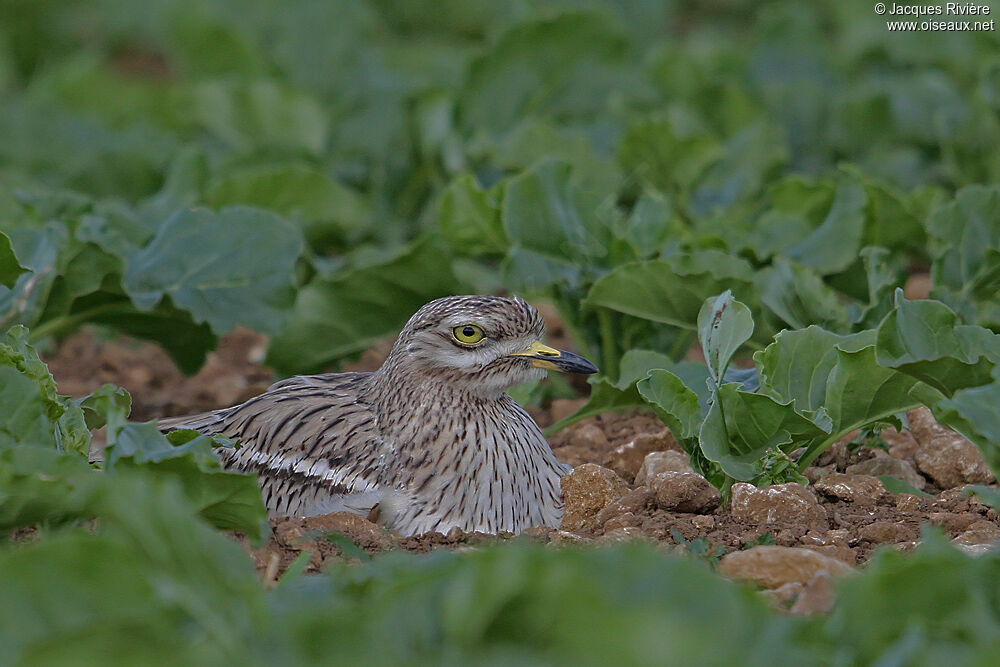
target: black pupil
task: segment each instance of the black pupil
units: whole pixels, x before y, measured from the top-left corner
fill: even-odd
[[[473,337],[477,331],[471,326],[465,326],[462,330],[463,335],[466,337]]]

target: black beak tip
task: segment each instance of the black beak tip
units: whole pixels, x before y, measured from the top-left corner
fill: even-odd
[[[591,362],[582,356],[567,352],[563,352],[562,355],[556,363],[564,372],[577,374],[588,375],[598,373],[599,369]]]

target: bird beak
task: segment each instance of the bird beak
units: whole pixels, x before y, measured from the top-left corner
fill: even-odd
[[[520,356],[529,358],[533,366],[540,368],[568,373],[589,374],[597,373],[599,369],[593,364],[582,356],[550,347],[536,341],[526,350],[519,352],[512,353],[508,356]]]

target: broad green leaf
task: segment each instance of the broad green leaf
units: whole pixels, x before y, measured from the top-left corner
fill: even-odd
[[[330,131],[328,119],[322,107],[314,97],[306,93],[291,90],[273,81],[259,80],[248,83],[214,80],[196,84],[186,91],[182,103],[189,105],[190,118],[232,146],[240,149],[265,148],[320,154],[326,146]]]
[[[131,397],[125,389],[109,384],[105,384],[99,389],[89,394],[77,402],[83,411],[88,429],[95,429],[107,426],[108,444],[112,444],[117,437],[119,429],[123,427],[130,413],[132,404]]]
[[[55,525],[91,516],[97,497],[105,483],[99,473],[95,472],[83,457],[66,455],[50,448],[40,446],[27,442],[0,448],[0,528],[10,530],[45,522]]]
[[[501,255],[507,250],[508,242],[500,217],[500,207],[493,194],[480,187],[473,175],[463,174],[454,179],[444,190],[441,196],[436,221],[437,225],[445,239],[453,249],[468,255]]]
[[[854,308],[853,304],[847,307],[853,321],[857,327],[875,328],[893,308],[893,292],[904,284],[908,272],[906,267],[901,265],[899,255],[894,255],[889,249],[881,247],[867,247],[860,250],[868,283],[868,302],[865,306]]]
[[[714,381],[718,384],[722,381],[733,355],[752,336],[754,327],[753,319],[749,309],[742,303],[733,299],[731,291],[727,290],[717,297],[710,297],[704,303],[698,314],[697,323],[700,343]]]
[[[824,283],[816,273],[807,267],[777,256],[771,266],[757,273],[755,280],[762,302],[792,328],[800,329],[813,324],[836,330],[844,329],[848,322],[847,310],[835,291]]]
[[[990,381],[992,369],[1000,362],[1000,336],[982,327],[956,324],[956,315],[942,303],[933,300],[909,301],[902,296],[902,290],[896,290],[896,306],[883,321],[878,330],[876,351],[879,364],[916,377],[947,395],[951,395],[955,390],[985,384]]]
[[[645,377],[651,370],[671,368],[676,364],[669,356],[652,350],[630,349],[621,358],[617,385],[620,389],[624,389]]]
[[[302,236],[293,225],[270,213],[253,208],[233,207],[216,214],[203,209],[180,210],[163,224],[150,244],[129,260],[123,285],[135,303],[144,310],[150,310],[167,295],[177,307],[190,311],[196,321],[209,323],[215,333],[226,333],[240,323],[270,334],[280,330],[294,299],[293,268],[303,249]]]
[[[688,387],[680,377],[667,370],[652,370],[649,375],[638,382],[637,387],[639,394],[652,405],[678,439],[686,439],[697,438],[701,425],[704,420],[706,404],[700,403],[698,395]]]
[[[840,348],[836,348],[838,359],[827,379],[826,398],[823,406],[832,420],[834,433],[841,435],[874,422],[881,421],[915,406],[919,403],[910,392],[919,389],[916,378],[879,366],[876,361],[875,345],[851,352]],[[803,456],[804,460],[811,460],[819,451],[814,442]]]
[[[0,343],[0,412],[0,448],[20,443],[46,446],[85,456],[89,452],[90,434],[79,406],[67,397],[58,395],[55,383],[47,367],[28,343],[28,332],[24,327],[18,326],[8,331]]]
[[[9,237],[20,263],[28,270],[17,277],[12,288],[0,284],[0,331],[15,324],[31,326],[36,323],[45,307],[49,292],[59,274],[58,267],[61,253],[68,244],[68,234],[65,226],[57,222],[53,222],[40,229],[18,228],[11,230]]]
[[[631,315],[688,329],[695,329],[699,311],[707,297],[729,289],[744,300],[753,302],[752,270],[745,261],[720,251],[705,250],[667,260],[650,260],[621,265],[593,283],[584,304],[604,307]]]
[[[689,209],[696,218],[715,215],[755,196],[773,172],[777,170],[787,158],[785,147],[780,133],[772,125],[756,124],[741,131],[727,140],[720,159],[708,169],[698,181],[689,199]]]
[[[35,460],[36,469],[48,473],[48,488],[43,491],[27,470],[15,481],[20,492],[35,484],[51,516],[79,512],[80,518],[99,517],[96,527],[63,531],[32,544],[30,548],[0,550],[0,576],[7,582],[4,607],[0,614],[3,662],[24,655],[58,663],[98,660],[114,655],[157,665],[167,656],[216,663],[244,657],[246,644],[263,613],[262,592],[250,561],[237,543],[195,519],[192,509],[174,481],[132,471],[111,477],[78,466],[50,465],[65,462],[65,456],[49,462]],[[183,649],[172,648],[168,636],[186,635]],[[137,637],[125,631],[132,627]]]
[[[630,243],[640,258],[650,258],[658,254],[668,242],[677,240],[683,233],[683,227],[677,218],[670,197],[654,190],[645,190],[636,203],[629,217],[623,221],[622,228],[619,234]]]
[[[23,266],[19,263],[12,247],[10,238],[6,233],[0,232],[0,286],[13,289],[19,276],[31,270]]]
[[[0,448],[6,448],[18,442],[45,444],[53,447],[56,443],[55,425],[49,415],[50,410],[56,407],[32,379],[20,373],[12,366],[0,366],[0,406],[4,407],[0,415]]]
[[[498,140],[484,143],[476,152],[483,151],[481,158],[511,174],[528,169],[542,160],[555,160],[573,165],[573,181],[582,187],[600,192],[614,192],[622,185],[623,176],[612,156],[599,152],[592,134],[587,129],[541,119],[535,116],[529,116]]]
[[[795,401],[796,409],[802,412],[819,410],[825,405],[828,377],[839,360],[837,349],[852,352],[874,345],[875,339],[874,332],[869,331],[848,335],[838,335],[814,325],[802,330],[784,331],[778,334],[771,345],[753,356],[760,374],[762,391],[772,395],[781,402]]]
[[[510,180],[504,187],[502,205],[502,223],[510,243],[510,257],[504,273],[512,286],[542,287],[546,285],[537,276],[547,273],[555,279],[572,279],[580,270],[601,262],[607,254],[610,231],[597,215],[598,201],[592,192],[584,190],[571,183],[571,168],[563,163],[546,161]]]
[[[932,278],[936,287],[946,287],[956,291],[994,293],[1000,286],[1000,229],[997,223],[997,212],[1000,208],[1000,186],[989,187],[976,185],[960,189],[954,200],[937,208],[927,221],[928,233],[937,239],[941,249],[936,255],[932,267]]]
[[[315,371],[341,358],[363,351],[382,339],[396,335],[414,313],[429,300],[455,293],[461,284],[451,273],[449,255],[428,238],[423,238],[385,261],[344,271],[329,279],[318,278],[299,290],[292,315],[285,330],[270,341],[267,363],[283,372],[291,373]]]
[[[311,245],[319,250],[358,238],[370,229],[373,219],[371,210],[360,194],[320,171],[302,164],[291,163],[263,166],[226,173],[208,184],[204,199],[211,207],[220,208],[239,204],[267,209],[300,223]]]
[[[120,256],[128,256],[137,248],[145,244],[159,226],[180,209],[194,206],[200,201],[209,177],[208,158],[202,150],[189,146],[180,150],[169,165],[164,182],[157,193],[143,201],[137,209],[136,220],[126,220],[127,225],[123,225],[120,219],[111,220],[109,225],[102,225],[101,230],[94,230],[99,237],[92,239],[106,249],[112,244]]]
[[[669,118],[658,115],[647,118],[640,117],[632,121],[619,146],[619,161],[628,173],[633,173],[655,188],[676,198],[682,203],[686,202],[698,178],[725,153],[720,141],[702,128],[684,128]]]
[[[699,443],[706,458],[719,464],[726,473],[737,480],[749,481],[761,473],[760,461],[769,450],[779,450],[789,452],[801,443],[828,436],[828,424],[821,426],[796,411],[791,403],[782,404],[765,395],[740,391],[737,384],[730,383],[721,386],[700,430]]]
[[[939,529],[928,526],[922,534],[919,547],[908,554],[892,549],[880,550],[856,576],[844,578],[838,587],[838,601],[823,627],[830,647],[849,664],[873,663],[889,658],[905,664],[934,664],[943,660],[966,664],[986,664],[997,641],[997,612],[987,592],[996,576],[998,561],[995,553],[973,558],[959,551]]]
[[[224,471],[212,450],[217,444],[214,439],[198,434],[184,444],[174,445],[158,429],[154,421],[140,424],[130,423],[121,428],[114,443],[106,450],[105,465],[110,474],[118,474],[122,469],[143,471],[161,478],[174,477],[180,482],[184,495],[202,518],[221,529],[241,531],[256,542],[267,536],[266,518],[267,514],[255,476]]]
[[[799,243],[783,251],[788,257],[815,270],[820,276],[836,273],[845,269],[855,260],[861,247],[864,236],[868,198],[865,189],[855,178],[843,177],[838,182],[835,198],[823,222],[812,234]]]
[[[598,13],[559,13],[551,18],[527,21],[516,25],[502,35],[495,46],[470,63],[467,79],[460,92],[458,110],[461,123],[467,129],[498,135],[514,126],[518,120],[528,115],[550,115],[562,118],[577,116],[588,117],[605,109],[611,96],[643,91],[642,81],[635,70],[623,66],[629,45],[621,29]]]
[[[891,187],[868,177],[860,170],[850,165],[842,165],[841,170],[855,178],[863,184],[868,200],[868,221],[863,242],[863,246],[878,246],[894,249],[910,248],[923,253],[926,243],[926,232],[921,220],[913,211],[908,199]]]

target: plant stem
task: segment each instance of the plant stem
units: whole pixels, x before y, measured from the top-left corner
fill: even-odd
[[[603,369],[602,373],[607,376],[617,378],[619,372],[618,335],[615,329],[611,311],[605,308],[597,308],[597,314],[601,340]]]
[[[100,305],[74,314],[57,317],[42,323],[30,331],[29,340],[33,343],[46,337],[60,334],[73,330],[93,317],[124,308],[129,309],[132,305],[122,302],[115,302]]]

